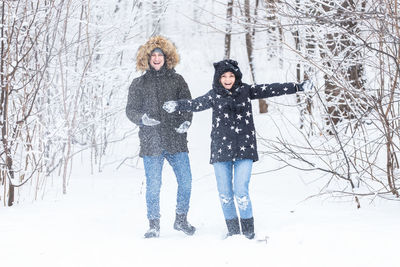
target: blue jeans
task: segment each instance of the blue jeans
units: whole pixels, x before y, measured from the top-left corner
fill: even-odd
[[[240,218],[245,219],[253,217],[252,211],[252,207],[248,189],[250,180],[253,161],[249,159],[224,162],[218,162],[213,164],[216,178],[218,191],[221,204],[225,219],[227,220],[237,218],[235,199],[239,210]]]
[[[149,220],[160,218],[160,192],[162,181],[162,171],[164,160],[166,158],[173,169],[178,183],[176,213],[179,214],[185,214],[188,212],[191,193],[191,189],[192,177],[189,160],[188,153],[184,152],[173,154],[164,151],[160,156],[144,156],[143,159],[146,177],[146,193],[147,215]]]

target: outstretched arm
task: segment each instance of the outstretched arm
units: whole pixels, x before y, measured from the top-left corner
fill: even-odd
[[[298,84],[294,83],[272,83],[270,84],[264,84],[244,85],[249,87],[250,93],[250,98],[253,99],[257,99],[266,98],[283,95],[286,94],[293,94],[297,92],[301,91],[301,89]]]
[[[208,109],[212,107],[213,103],[212,91],[209,91],[208,93],[204,95],[191,100],[192,99],[173,101],[168,101],[164,103],[163,108],[169,113],[176,111],[198,112],[201,111]]]

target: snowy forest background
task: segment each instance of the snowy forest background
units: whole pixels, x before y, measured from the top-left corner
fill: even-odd
[[[1,0],[0,5],[0,131],[0,256],[2,266],[12,267],[33,266],[85,267],[96,266],[223,266],[334,267],[341,266],[364,267],[398,267],[399,214],[400,33],[399,0],[191,0]],[[155,34],[164,35],[176,44],[181,60],[176,69],[187,82],[194,98],[210,90],[214,71],[212,63],[228,57],[238,61],[246,83],[298,82],[310,78],[315,84],[315,92],[273,98],[252,103],[260,160],[254,163],[250,187],[255,223],[256,240],[248,240],[242,236],[225,239],[226,228],[218,197],[212,165],[208,164],[211,123],[211,110],[195,113],[188,134],[189,154],[193,177],[189,220],[197,229],[195,235],[189,237],[172,229],[175,216],[176,184],[173,169],[164,164],[161,197],[161,238],[150,240],[142,238],[149,225],[146,217],[144,169],[139,154],[138,128],[126,118],[125,109],[130,81],[142,74],[134,69],[137,48]]]
[[[0,40],[1,44],[0,81],[1,88],[0,109],[1,142],[0,157],[0,198],[2,206],[10,206],[22,200],[42,199],[51,187],[67,194],[69,176],[74,168],[74,159],[85,154],[87,166],[94,172],[101,171],[107,162],[107,155],[119,142],[136,135],[138,129],[123,127],[127,91],[130,81],[139,75],[134,69],[136,49],[154,34],[167,35],[177,46],[185,69],[177,70],[190,81],[192,76],[205,76],[201,90],[192,92],[196,97],[211,88],[212,62],[229,57],[237,59],[249,83],[313,80],[316,90],[310,94],[297,96],[299,121],[284,121],[288,133],[297,133],[295,138],[283,133],[279,136],[259,135],[259,149],[261,155],[277,159],[289,166],[307,171],[316,171],[325,184],[319,193],[335,197],[348,197],[359,206],[359,198],[399,200],[399,154],[400,92],[399,88],[400,66],[400,32],[399,1],[387,0],[280,0],[195,0],[191,1],[177,0],[130,1],[118,0],[60,0],[14,1],[6,0],[1,2]],[[268,114],[268,108],[279,103],[273,100],[259,102],[259,112]],[[200,65],[208,67],[208,72],[196,71]],[[124,164],[124,158],[114,159],[113,162]],[[137,150],[130,155],[137,158]]]

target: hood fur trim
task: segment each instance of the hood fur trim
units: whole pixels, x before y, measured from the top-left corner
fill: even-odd
[[[145,71],[150,69],[149,63],[149,59],[152,51],[156,48],[160,48],[164,52],[165,58],[165,63],[167,68],[172,69],[179,63],[180,59],[179,55],[177,52],[176,46],[169,40],[167,38],[160,36],[154,36],[149,39],[144,45],[140,46],[137,52],[136,61],[136,69],[139,71]]]

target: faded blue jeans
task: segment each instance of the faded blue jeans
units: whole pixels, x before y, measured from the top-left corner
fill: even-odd
[[[221,205],[226,220],[233,219],[238,217],[236,209],[235,200],[237,204],[240,216],[240,218],[245,219],[253,217],[251,201],[249,195],[249,184],[253,161],[249,159],[244,159],[242,160],[213,163]]]
[[[165,151],[159,156],[144,156],[143,159],[146,177],[146,193],[147,215],[149,220],[160,218],[160,192],[162,181],[162,171],[164,160],[166,158],[173,169],[178,183],[176,213],[179,214],[185,214],[188,212],[191,193],[192,176],[190,166],[188,154],[187,152],[183,152],[172,154]]]

